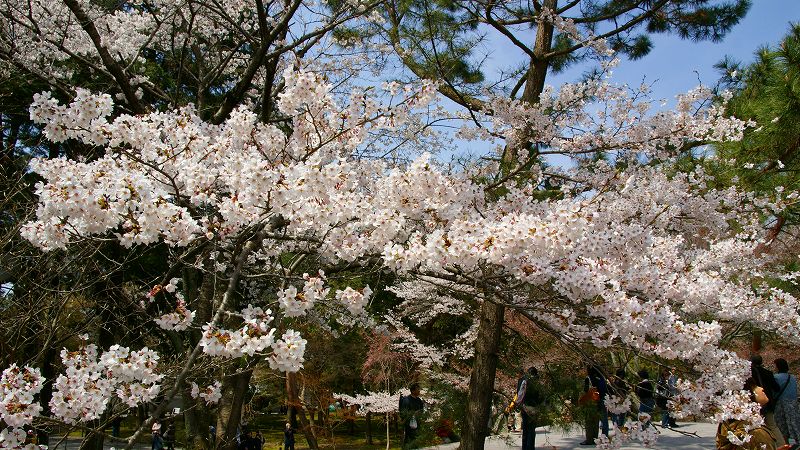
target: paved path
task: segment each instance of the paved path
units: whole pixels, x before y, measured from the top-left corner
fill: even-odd
[[[78,450],[83,439],[79,437],[71,437],[62,441],[60,437],[52,437],[50,440],[50,450]],[[124,444],[116,443],[110,443],[106,441],[103,446],[104,450],[108,450],[112,448],[119,449],[124,448]],[[135,450],[151,450],[151,445],[144,443],[138,443],[132,448]],[[56,448],[55,444],[60,442],[60,443]]]
[[[675,430],[663,429],[659,428],[661,434],[654,448],[661,449],[692,450],[711,449],[715,448],[715,441],[716,425],[709,423],[696,423],[679,423],[680,427]],[[537,428],[536,443],[536,448],[546,450],[581,449],[591,449],[595,447],[578,445],[584,438],[582,428],[574,428],[566,432],[560,430],[551,432],[545,427]],[[515,433],[493,436],[487,438],[485,450],[504,450],[521,449],[521,433]],[[427,450],[453,450],[457,448],[458,443],[429,447]],[[638,450],[646,448],[640,444],[633,443],[622,447],[626,450]],[[693,433],[698,436],[686,435]]]
[[[692,423],[680,423],[678,430],[660,429],[661,434],[654,448],[658,449],[683,450],[703,450],[715,448],[714,438],[716,431],[716,424],[691,422]],[[540,450],[594,449],[590,446],[580,446],[579,443],[584,440],[583,429],[577,427],[565,432],[561,430],[549,431],[547,427],[537,428],[536,448]],[[521,446],[521,436],[520,432],[487,437],[485,450],[518,450]],[[454,450],[458,448],[458,443],[454,443],[427,448],[423,450]],[[69,438],[66,448],[70,450],[77,450],[80,443],[80,438]],[[642,450],[646,448],[640,444],[632,443],[621,448],[625,450]],[[143,444],[136,444],[135,450],[149,450],[151,445]],[[109,449],[114,445],[106,443],[104,449]],[[64,443],[58,446],[58,450],[65,449]],[[52,445],[58,440],[51,440]]]

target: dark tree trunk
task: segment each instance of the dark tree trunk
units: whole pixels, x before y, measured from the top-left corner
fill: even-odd
[[[298,429],[297,409],[290,403],[287,398],[287,421],[293,429]]]
[[[211,439],[210,430],[212,419],[210,412],[202,399],[193,399],[188,391],[183,391],[182,395],[184,412],[183,410],[186,440],[185,448],[189,450],[204,450],[213,448],[215,444]]]
[[[307,441],[308,445],[311,450],[318,450],[318,445],[316,437],[313,432],[312,425],[306,417],[305,411],[299,398],[296,378],[298,374],[294,373],[287,373],[286,385],[287,389],[287,394],[290,411],[294,410],[296,417],[299,422],[300,428]]]
[[[371,412],[367,412],[366,417],[366,432],[367,444],[369,445],[373,445],[372,421],[372,414]]]
[[[240,424],[242,409],[252,374],[252,370],[248,370],[224,378],[222,388],[222,395],[218,412],[217,425],[217,439],[216,448],[223,450],[237,450],[235,438]]]
[[[551,62],[543,57],[552,49],[553,26],[550,22],[544,21],[538,25],[536,39],[533,51],[534,56],[531,60],[522,100],[532,104],[538,102],[540,94],[543,90],[548,69]],[[548,8],[552,11],[556,10],[557,4],[557,0],[545,0],[542,6]]]
[[[80,445],[79,450],[103,450],[104,438],[104,434],[98,434],[92,433],[83,439]],[[94,421],[88,422],[88,425],[93,428],[97,427],[101,421],[103,421],[108,414],[104,414],[100,421],[96,420]]]
[[[762,335],[761,330],[757,329],[753,330],[751,345],[751,354],[757,354],[761,352],[762,346]]]
[[[57,375],[54,364],[58,355],[57,349],[53,346],[48,346],[43,353],[43,358],[38,362],[37,366],[41,368],[42,375],[45,380],[39,399],[42,408],[42,415],[46,417],[50,417],[49,407],[49,403],[52,398],[53,390],[53,381]],[[37,429],[37,442],[42,445],[49,445],[49,428]]]
[[[470,379],[467,410],[460,450],[482,450],[486,439],[498,357],[498,352],[504,314],[504,306],[484,300],[479,313],[479,325],[473,367]]]

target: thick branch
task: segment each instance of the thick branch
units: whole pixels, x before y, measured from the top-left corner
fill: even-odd
[[[646,12],[632,19],[621,26],[601,35],[597,36],[595,39],[603,39],[614,36],[630,29],[642,22],[654,14],[666,4],[667,4],[669,0],[661,0],[656,3]],[[571,53],[586,46],[586,43],[578,43],[568,48],[558,51],[549,53],[545,55],[545,58],[549,59]]]
[[[129,106],[134,113],[139,114],[145,113],[145,109],[137,97],[128,77],[122,68],[102,43],[102,39],[97,29],[92,21],[80,6],[76,0],[63,0],[81,25],[92,41],[103,63],[122,91],[126,99]]]
[[[235,106],[240,103],[245,94],[250,87],[253,79],[258,70],[262,65],[270,45],[288,26],[289,22],[301,4],[302,0],[294,0],[293,2],[285,12],[283,18],[262,41],[252,58],[249,64],[238,83],[235,86],[226,96],[222,104],[212,118],[212,122],[216,124],[222,123],[228,116]]]

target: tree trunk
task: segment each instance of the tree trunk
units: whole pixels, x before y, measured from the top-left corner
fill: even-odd
[[[498,352],[504,314],[504,306],[484,300],[479,313],[479,325],[473,367],[470,379],[467,411],[462,440],[459,449],[464,450],[482,450],[484,446],[488,425],[498,358]]]
[[[761,330],[757,329],[753,330],[751,345],[751,354],[759,354],[762,348],[762,335]]]
[[[551,62],[543,57],[552,50],[553,24],[547,21],[543,21],[538,24],[536,39],[533,51],[534,56],[531,60],[522,100],[532,104],[538,102],[540,94],[543,90],[548,69]],[[543,6],[555,12],[557,5],[557,0],[544,0]]]
[[[390,425],[389,414],[387,411],[386,416],[386,450],[389,450],[390,446]]]
[[[297,418],[300,424],[300,428],[307,441],[308,445],[311,450],[318,450],[318,445],[316,437],[313,432],[312,426],[309,422],[306,416],[305,411],[299,398],[297,384],[297,373],[287,373],[286,383],[289,406],[290,410],[294,410]]]
[[[210,412],[202,399],[193,399],[188,391],[184,390],[181,395],[183,400],[183,412],[185,428],[186,441],[185,448],[189,450],[204,450],[213,448],[215,443],[211,442],[210,427],[212,420]]]
[[[104,434],[95,433],[91,433],[82,440],[80,445],[79,450],[103,450],[104,438]],[[101,420],[104,421],[107,414],[103,414],[103,417],[99,420],[95,420],[87,423],[89,426],[93,428],[97,427],[100,423]]]
[[[240,423],[243,404],[252,374],[252,369],[224,378],[222,388],[222,396],[218,412],[217,425],[217,441],[216,448],[223,450],[238,450],[235,439]]]
[[[367,412],[366,417],[366,430],[367,444],[369,445],[373,445],[372,426],[372,414],[371,412]]]

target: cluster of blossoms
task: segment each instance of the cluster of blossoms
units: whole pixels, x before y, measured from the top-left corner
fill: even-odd
[[[273,346],[274,353],[268,359],[270,367],[274,370],[279,370],[285,372],[297,372],[303,367],[305,349],[307,341],[301,337],[299,332],[292,330],[288,330],[282,336]]]
[[[343,290],[337,290],[335,296],[338,301],[342,302],[351,314],[361,314],[364,310],[364,308],[367,304],[372,294],[372,290],[369,286],[365,286],[363,289],[359,290],[354,289],[348,286]]]
[[[0,448],[16,449],[21,450],[40,450],[40,447],[33,444],[25,444],[29,435],[24,428],[7,427],[0,430]]]
[[[183,299],[179,299],[177,302],[175,311],[170,313],[165,314],[153,320],[162,328],[166,330],[181,331],[188,329],[195,317],[195,312],[188,309]]]
[[[236,330],[227,330],[216,327],[209,323],[203,326],[203,335],[201,339],[201,344],[205,353],[212,356],[235,357],[240,357],[246,354],[252,356],[257,353],[264,352],[267,348],[275,346],[274,338],[275,330],[270,325],[273,319],[270,310],[264,311],[260,308],[250,305],[242,311],[243,321],[242,327]]]
[[[387,315],[385,318],[386,322],[394,328],[392,335],[392,349],[408,355],[417,363],[422,370],[429,370],[435,366],[442,366],[445,359],[451,351],[423,344],[419,340],[401,321],[391,316]]]
[[[41,412],[41,406],[33,397],[40,392],[44,384],[44,380],[39,370],[35,368],[25,367],[19,367],[14,363],[2,372],[0,379],[0,418],[7,426],[19,428],[32,423],[33,418]]]
[[[545,21],[553,24],[556,29],[568,36],[572,39],[583,44],[587,47],[592,48],[599,56],[609,56],[614,53],[605,39],[596,37],[592,31],[588,29],[588,36],[583,36],[573,20],[569,18],[565,18],[557,14],[547,7],[542,7],[537,19],[540,23]]]
[[[324,272],[320,271],[319,276],[315,277],[311,277],[306,273],[303,274],[304,284],[302,292],[298,292],[297,287],[291,286],[278,292],[278,301],[286,317],[298,317],[306,314],[312,308],[316,302],[325,298],[331,289],[323,287],[325,279]]]
[[[142,402],[148,402],[155,398],[160,390],[159,382],[164,376],[155,372],[159,357],[157,353],[146,347],[138,351],[131,351],[127,348],[117,345],[113,345],[100,356],[99,363],[103,369],[104,376],[114,381],[117,386],[116,393],[119,398],[129,406],[133,407]]]
[[[626,413],[630,411],[632,402],[630,396],[625,396],[623,397],[615,395],[609,395],[605,397],[604,403],[609,413],[614,414],[621,414]]]
[[[458,315],[466,315],[472,311],[463,300],[451,296],[446,293],[446,288],[451,287],[456,289],[464,287],[444,285],[444,289],[437,289],[433,279],[430,283],[403,281],[387,288],[386,290],[393,293],[404,301],[395,308],[399,317],[411,319],[417,326],[423,326],[441,314]],[[420,281],[425,281],[425,277],[419,277]]]
[[[366,394],[358,394],[354,396],[343,394],[333,394],[334,397],[341,400],[344,404],[358,407],[357,414],[364,415],[369,412],[373,413],[384,414],[392,413],[398,411],[400,396],[408,396],[410,393],[409,389],[405,388],[393,393],[389,392],[369,392]],[[440,399],[434,397],[426,390],[421,390],[420,397],[429,405],[438,403]]]
[[[50,404],[51,410],[55,416],[68,423],[83,422],[98,419],[105,410],[111,397],[115,394],[124,402],[131,407],[154,400],[160,391],[160,381],[163,377],[156,370],[159,357],[156,353],[146,347],[138,351],[131,351],[127,348],[115,345],[98,357],[98,349],[93,343],[73,352],[63,349],[60,355],[65,368],[65,374],[59,375],[54,384],[54,392]]]
[[[623,428],[618,428],[614,423],[613,428],[614,432],[607,436],[602,434],[596,440],[596,448],[604,450],[618,449],[631,441],[637,441],[642,443],[645,447],[650,448],[654,447],[659,434],[655,426],[648,423],[651,419],[649,414],[643,413],[638,416],[638,420],[631,421],[627,422]]]
[[[203,328],[204,332],[200,343],[205,353],[212,356],[219,356],[231,358],[264,353],[268,348],[272,348],[272,354],[268,356],[268,361],[271,368],[287,372],[295,372],[302,368],[304,357],[306,342],[297,331],[289,330],[282,335],[281,339],[275,340],[275,328],[269,326],[273,319],[271,310],[264,311],[260,308],[250,305],[242,311],[243,323],[242,328],[235,330],[226,330],[215,327],[211,324],[206,324]]]
[[[191,397],[195,399],[199,397],[201,398],[209,405],[218,403],[222,395],[222,386],[219,381],[215,381],[214,383],[206,387],[201,391],[199,387],[195,382],[191,383]]]
[[[381,414],[386,413],[386,414],[396,412],[398,409],[401,392],[394,393],[382,392],[369,392],[366,394],[358,394],[354,396],[343,394],[334,394],[334,397],[341,399],[344,404],[357,406],[357,414],[364,415],[369,412]]]

